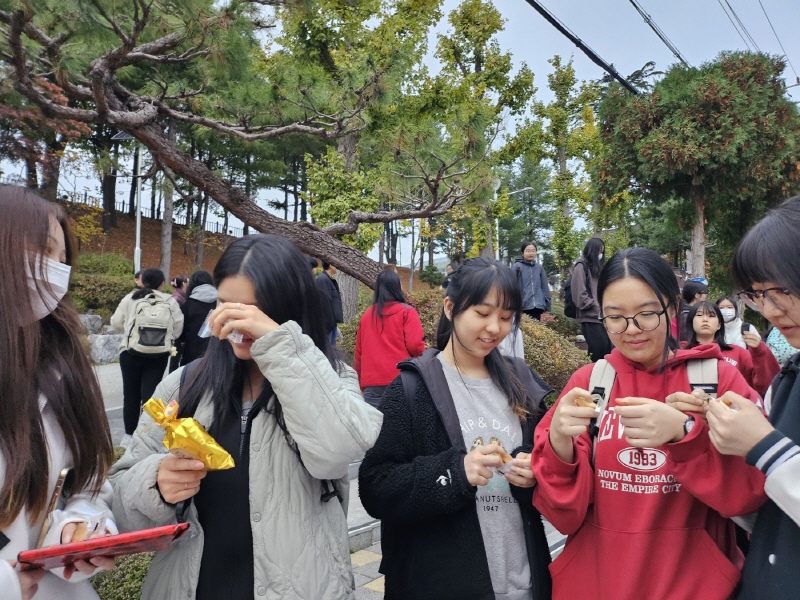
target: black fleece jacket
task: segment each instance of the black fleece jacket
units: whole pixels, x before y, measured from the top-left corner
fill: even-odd
[[[410,369],[417,373],[413,404],[407,404],[401,375],[386,389],[380,409],[384,414],[382,430],[374,447],[367,452],[359,473],[359,491],[363,506],[369,514],[382,520],[382,560],[380,570],[385,576],[385,598],[409,600],[495,600],[476,507],[476,488],[468,482],[463,463],[466,450],[455,407],[436,350],[427,350],[422,356],[399,363],[401,370]],[[530,563],[534,599],[551,598],[550,555],[541,517],[532,504],[533,490],[512,486],[511,491],[521,509],[527,551]],[[543,398],[552,390],[532,373],[521,359],[508,359],[542,410],[522,425],[522,439],[527,443],[510,453],[531,452],[534,428],[544,411]]]

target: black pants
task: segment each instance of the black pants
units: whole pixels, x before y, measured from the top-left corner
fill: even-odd
[[[588,346],[588,351],[591,361],[595,362],[603,358],[607,354],[611,352],[613,348],[607,333],[602,323],[584,323],[581,323],[581,330]]]
[[[541,315],[544,311],[545,310],[541,309],[533,308],[535,309],[524,310],[522,311],[523,313],[528,315],[534,319],[540,321],[541,319]]]
[[[370,386],[364,388],[363,392],[364,400],[369,404],[375,408],[378,408],[382,400],[384,392],[388,386]]]
[[[141,411],[141,405],[150,398],[163,377],[169,360],[169,353],[147,356],[133,354],[124,350],[120,355],[120,364],[123,382],[123,421],[126,434],[131,435],[135,431]]]

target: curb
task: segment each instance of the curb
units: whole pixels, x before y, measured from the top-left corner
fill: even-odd
[[[348,529],[350,552],[353,553],[367,548],[380,541],[381,537],[381,524],[380,520],[375,519],[362,524],[357,525]]]

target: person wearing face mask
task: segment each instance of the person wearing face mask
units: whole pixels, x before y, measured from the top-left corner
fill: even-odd
[[[63,569],[20,571],[15,561],[19,552],[36,548],[46,522],[50,524],[41,546],[69,543],[79,523],[90,516],[108,511],[107,533],[118,532],[110,515],[111,489],[105,478],[113,459],[113,449],[99,386],[82,341],[83,328],[67,295],[70,274],[77,247],[62,209],[24,188],[0,185],[0,303],[3,307],[0,319],[0,460],[0,593],[4,600],[98,599],[87,578],[98,569],[113,568],[113,558],[94,558]],[[58,476],[63,469],[72,469],[71,492],[56,494]],[[47,513],[53,499],[59,512]]]
[[[613,347],[607,333],[600,320],[601,315],[600,304],[598,300],[597,287],[601,271],[605,263],[604,258],[604,244],[601,238],[591,238],[584,247],[581,258],[576,264],[573,271],[571,292],[573,301],[577,309],[577,320],[580,324],[582,333],[587,343],[589,356],[594,363],[612,351]]]
[[[522,292],[522,312],[537,320],[541,320],[541,313],[550,311],[551,305],[551,298],[546,274],[542,266],[537,260],[537,246],[533,242],[527,241],[522,243],[521,248],[522,257],[517,259],[514,265],[514,269]]]
[[[738,314],[738,309],[735,300],[730,296],[722,296],[715,303],[719,307],[724,323],[724,330],[726,342],[731,345],[737,346],[743,348],[747,348],[748,346],[743,337],[743,327],[744,323]],[[757,331],[748,324],[747,328],[753,342],[757,345],[761,338]]]

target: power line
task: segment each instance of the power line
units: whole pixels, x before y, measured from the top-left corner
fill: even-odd
[[[725,4],[726,4],[746,35],[752,44],[760,54],[761,51],[754,39],[749,32],[741,20],[738,15],[730,4],[728,0],[725,0]]]
[[[722,3],[722,0],[717,0],[723,11],[727,17],[749,51],[752,50],[748,42],[743,35]]]
[[[541,4],[535,0],[525,0],[561,33],[575,44],[592,61],[608,73],[634,95],[639,95],[640,92],[611,66],[589,47]]]
[[[634,0],[629,0],[634,7],[644,19],[644,20],[662,41],[670,50],[676,58],[682,62],[686,66],[690,66],[675,45],[670,41],[666,35],[661,29],[653,20],[648,13],[644,11],[642,7]]]
[[[783,52],[786,59],[795,75],[796,79],[798,77],[797,73],[794,68],[782,43],[769,17],[761,0],[758,0],[764,14]]]

